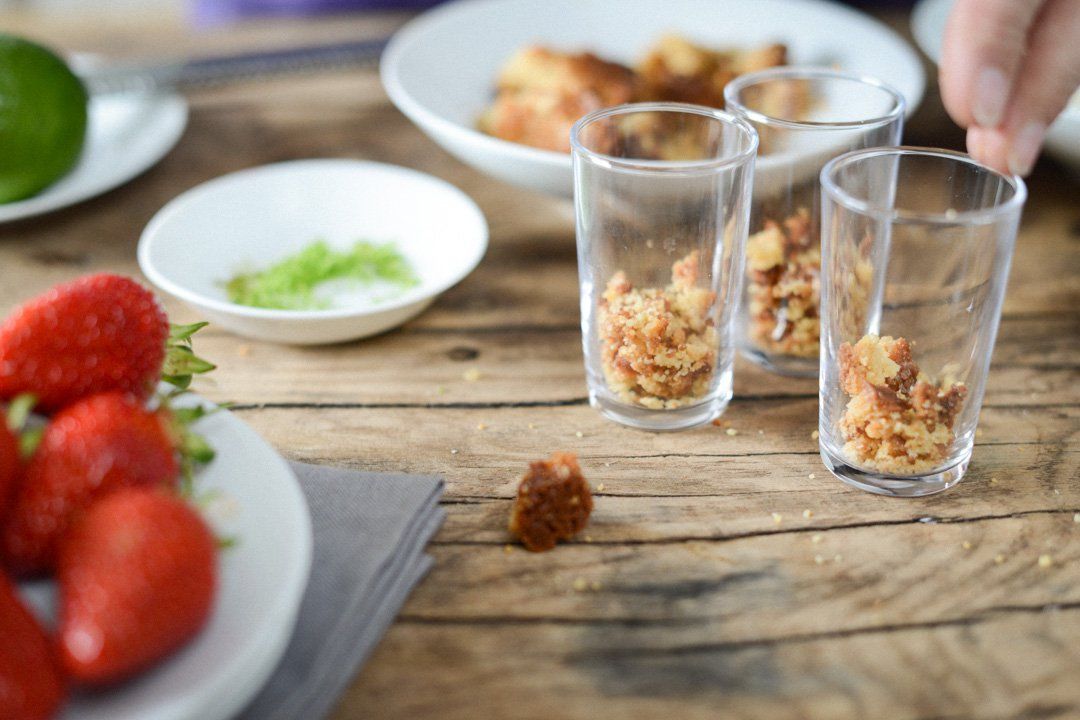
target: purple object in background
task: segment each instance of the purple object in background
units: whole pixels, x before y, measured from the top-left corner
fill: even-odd
[[[252,16],[297,16],[365,10],[407,10],[422,9],[438,4],[439,0],[193,0],[195,22],[201,25],[214,24]]]
[[[441,0],[193,0],[195,23],[202,25],[221,23],[252,16],[298,16],[368,10],[419,10],[438,4]],[[848,4],[869,8],[878,7],[909,7],[915,0],[847,0]]]

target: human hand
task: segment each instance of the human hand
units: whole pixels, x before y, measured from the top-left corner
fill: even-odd
[[[1047,128],[1080,85],[1080,0],[956,0],[947,25],[939,70],[942,97],[949,115],[967,131],[967,150],[976,159],[1000,171],[1027,175],[1037,159]]]

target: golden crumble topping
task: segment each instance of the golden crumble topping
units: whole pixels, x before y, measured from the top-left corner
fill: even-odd
[[[683,102],[720,108],[724,107],[723,87],[738,75],[786,64],[787,48],[780,43],[749,50],[718,51],[696,45],[680,35],[668,34],[661,37],[638,66],[637,71],[645,86],[645,93],[649,99]]]
[[[717,294],[696,284],[698,279],[699,253],[695,250],[672,266],[672,283],[665,288],[634,288],[621,270],[611,277],[600,302],[598,317],[603,369],[608,386],[623,401],[653,409],[676,408],[691,404],[707,396],[716,362],[718,336],[710,314]]]
[[[910,344],[906,339],[866,335],[854,345],[843,343],[839,349],[840,380],[842,388],[850,397],[839,426],[845,441],[844,452],[853,463],[895,475],[913,474],[929,470],[941,464],[948,456],[954,437],[952,428],[967,392],[966,386],[959,382],[933,383],[921,374],[912,356]]]
[[[540,148],[569,153],[570,128],[579,118],[591,111],[633,101],[637,94],[637,80],[632,70],[620,64],[606,61],[590,53],[566,54],[539,47],[528,47],[521,50],[510,59],[498,78],[496,99],[480,118],[478,124],[481,130],[496,137]]]
[[[802,208],[781,223],[766,219],[762,230],[750,236],[747,245],[747,288],[749,315],[749,333],[751,341],[761,349],[772,353],[812,358],[819,353],[820,252],[816,229],[812,227],[811,216],[807,208]]]

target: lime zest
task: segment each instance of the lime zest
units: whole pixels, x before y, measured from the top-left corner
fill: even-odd
[[[317,310],[331,308],[331,303],[317,296],[316,291],[321,284],[334,280],[347,280],[364,288],[379,283],[391,285],[402,290],[417,286],[420,280],[410,263],[397,249],[394,243],[374,243],[361,239],[344,251],[334,250],[325,240],[317,240],[296,254],[291,255],[260,271],[236,274],[224,285],[229,298],[235,304],[270,309],[293,310]]]

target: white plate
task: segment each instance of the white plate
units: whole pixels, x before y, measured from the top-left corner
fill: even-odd
[[[190,644],[156,668],[116,688],[93,694],[75,694],[61,717],[65,720],[224,720],[240,711],[264,684],[279,661],[290,638],[310,570],[312,546],[311,526],[306,501],[292,472],[283,459],[246,424],[224,410],[202,419],[195,427],[215,448],[217,456],[197,477],[198,491],[219,490],[222,496],[206,512],[219,535],[237,538],[236,546],[220,553],[220,586],[210,622]],[[44,616],[51,617],[54,599],[51,584],[37,583],[24,586],[25,594]]]
[[[206,319],[244,336],[290,344],[314,344],[338,342],[369,336],[399,325],[422,311],[440,294],[468,275],[480,261],[487,247],[488,233],[483,213],[467,195],[449,183],[411,169],[372,162],[342,159],[318,159],[285,162],[248,169],[213,179],[178,196],[159,211],[144,230],[138,246],[139,265],[148,279],[163,291],[195,307]],[[421,284],[388,301],[373,303],[343,297],[340,308],[310,311],[274,310],[237,305],[229,301],[223,283],[239,271],[262,268],[297,252],[319,238],[343,248],[360,239],[395,243],[417,272]]]
[[[918,45],[935,63],[939,63],[946,25],[954,0],[921,0],[914,9],[911,22],[912,31]],[[1048,152],[1069,166],[1075,171],[1080,172],[1080,90],[1073,97],[1070,103],[1048,130],[1045,144]]]
[[[907,100],[909,113],[915,110],[925,89],[922,65],[915,51],[900,37],[880,23],[852,9],[824,0],[549,0],[460,0],[433,9],[412,21],[394,36],[381,61],[382,81],[393,103],[431,138],[461,160],[506,182],[555,195],[572,195],[570,156],[496,139],[475,130],[476,119],[491,99],[494,81],[505,61],[522,46],[538,43],[566,50],[591,50],[604,57],[633,65],[664,32],[678,32],[703,45],[717,47],[750,47],[777,41],[788,44],[792,64],[829,65],[880,79],[898,89]]]
[[[186,125],[188,113],[187,103],[181,95],[133,93],[93,97],[89,103],[87,136],[81,158],[71,172],[35,196],[19,201],[0,205],[0,223],[31,217],[66,207],[98,195],[121,185],[153,166],[178,142]]]

